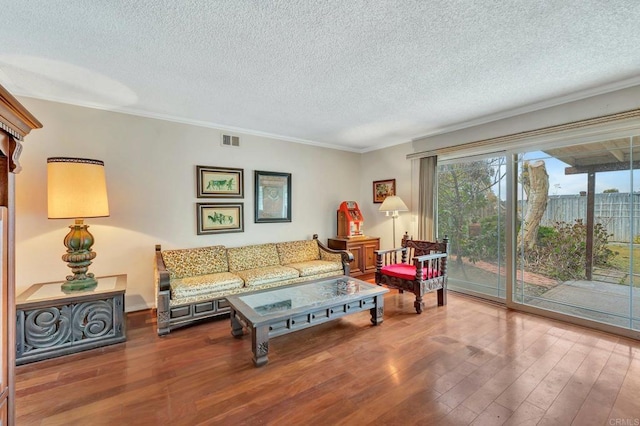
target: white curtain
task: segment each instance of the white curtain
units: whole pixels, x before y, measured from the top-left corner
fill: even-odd
[[[434,241],[436,236],[436,223],[435,223],[437,208],[437,156],[424,157],[420,159],[419,180],[418,240]]]

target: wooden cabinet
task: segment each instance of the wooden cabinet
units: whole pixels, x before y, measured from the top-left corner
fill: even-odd
[[[350,275],[354,277],[358,277],[362,279],[367,279],[373,276],[376,266],[376,257],[374,252],[380,248],[379,237],[367,237],[347,238],[332,238],[328,239],[328,247],[332,249],[347,250],[353,254],[354,258],[350,265]]]
[[[15,174],[20,171],[19,159],[22,148],[21,140],[32,130],[43,126],[0,84],[0,280],[1,284],[0,293],[0,425],[15,425],[15,323],[16,316],[15,309],[15,204],[14,200],[15,180]]]
[[[123,274],[113,276],[97,277],[97,286],[89,290],[77,291],[66,293],[61,288],[62,282],[34,284],[16,298],[16,365],[46,359],[126,341],[126,324],[124,318],[124,298],[127,276]]]

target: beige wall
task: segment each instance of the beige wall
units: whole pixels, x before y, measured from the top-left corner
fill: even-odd
[[[417,186],[412,181],[416,161],[407,160],[406,156],[413,152],[411,142],[362,154],[361,161],[360,189],[361,199],[359,206],[365,219],[365,233],[370,236],[377,236],[381,238],[380,244],[381,248],[391,248],[393,244],[392,219],[379,211],[380,204],[373,204],[373,181],[391,179],[396,179],[396,193],[407,205],[412,212],[402,212],[396,222],[396,246],[399,246],[400,240],[405,231],[412,235],[417,236],[417,224],[415,213],[418,205],[417,200]]]
[[[96,240],[94,248],[98,255],[89,269],[97,275],[128,274],[126,309],[132,311],[155,306],[153,279],[153,256],[155,244],[162,244],[163,248],[181,248],[220,244],[230,246],[311,238],[316,232],[324,242],[336,233],[335,212],[341,201],[361,198],[360,154],[241,134],[241,148],[221,147],[219,130],[21,97],[21,101],[43,124],[44,128],[32,132],[26,139],[21,159],[22,171],[16,178],[16,241],[17,293],[34,283],[62,280],[70,271],[61,258],[64,252],[63,239],[72,220],[47,220],[46,195],[46,158],[53,156],[73,156],[99,159],[105,162],[111,217],[86,220]],[[245,232],[196,236],[195,207],[195,165],[244,168],[244,200],[229,200],[244,202]],[[253,170],[292,172],[292,223],[254,224]]]

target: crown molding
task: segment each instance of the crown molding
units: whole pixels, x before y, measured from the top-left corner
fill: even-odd
[[[358,153],[362,150],[298,138],[239,127],[228,126],[206,121],[189,119],[166,114],[154,113],[140,110],[133,108],[121,107],[85,101],[80,101],[64,98],[45,96],[36,96],[32,94],[19,92],[14,92],[17,96],[66,104],[76,106],[119,113],[160,120],[208,128],[224,131],[268,138],[331,149]]]

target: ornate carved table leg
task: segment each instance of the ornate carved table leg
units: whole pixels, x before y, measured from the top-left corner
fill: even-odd
[[[384,318],[383,319],[384,311],[384,299],[382,295],[375,297],[375,308],[370,309],[371,317],[371,323],[374,325],[378,325],[382,323]]]
[[[239,320],[237,314],[237,312],[232,308],[231,307],[230,313],[231,325],[231,329],[232,327],[231,333],[234,337],[239,338],[243,336],[243,328],[242,324]]]
[[[267,364],[268,360],[267,354],[268,354],[269,345],[268,326],[264,326],[262,327],[258,327],[253,329],[252,338],[252,350],[254,355],[253,360],[255,366],[260,367]]]
[[[444,287],[438,290],[437,291],[437,303],[439,306],[443,306],[446,305],[447,301],[447,299],[446,288]]]

